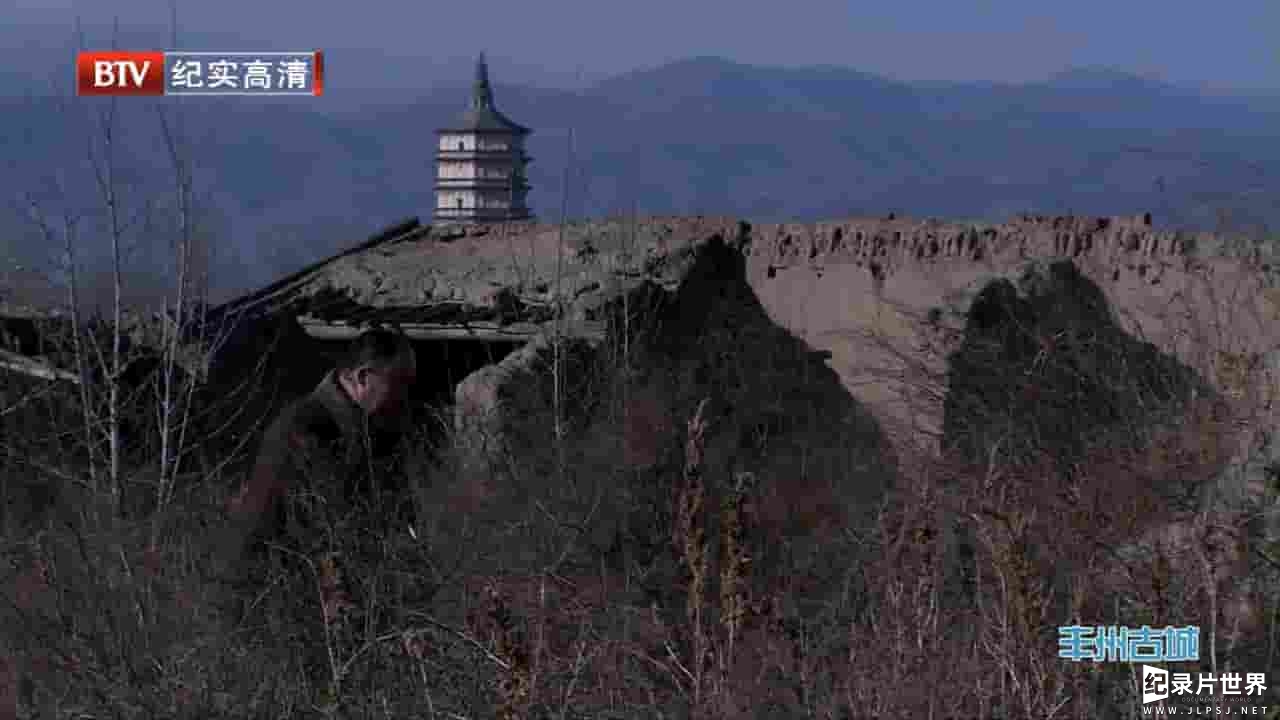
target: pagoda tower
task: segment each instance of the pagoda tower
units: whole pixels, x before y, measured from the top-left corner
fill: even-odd
[[[529,186],[526,177],[526,166],[531,160],[525,153],[525,140],[533,131],[514,122],[496,109],[485,56],[481,53],[477,62],[470,106],[450,127],[438,130],[435,218],[437,222],[498,222],[510,220],[526,220],[532,217],[526,201]]]

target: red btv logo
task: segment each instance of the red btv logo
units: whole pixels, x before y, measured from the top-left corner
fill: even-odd
[[[165,94],[165,56],[163,52],[80,52],[77,58],[77,94],[84,96],[160,96]]]

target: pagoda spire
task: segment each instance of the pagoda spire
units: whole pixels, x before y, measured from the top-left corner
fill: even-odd
[[[472,106],[476,109],[493,109],[493,95],[489,80],[485,54],[481,52],[477,61],[473,91]]]

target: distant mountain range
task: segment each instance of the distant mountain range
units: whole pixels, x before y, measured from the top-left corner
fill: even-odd
[[[896,213],[972,219],[1001,218],[1022,211],[1094,214],[1153,212],[1158,221],[1185,226],[1256,225],[1280,220],[1280,97],[1208,94],[1106,69],[1075,69],[1034,84],[903,83],[841,67],[771,68],[701,57],[617,76],[576,92],[504,84],[500,67],[493,68],[498,108],[533,130],[530,205],[546,221],[559,219],[567,174],[569,216],[596,216],[635,209],[644,214],[732,214],[762,220]],[[410,215],[431,216],[434,130],[463,110],[470,96],[463,76],[453,88],[432,88],[415,97],[389,88],[306,99],[223,98],[165,104],[184,109],[185,127],[198,139],[196,179],[220,211],[210,231],[240,258],[234,276],[239,287],[253,286]],[[79,120],[102,103],[9,94],[0,100],[0,194],[19,212],[26,192],[56,198],[49,181],[60,166],[70,196],[84,199],[94,182],[85,160],[88,134]],[[126,128],[124,180],[138,185],[134,198],[162,195],[170,187],[157,115],[149,102],[120,101],[117,106]],[[0,249],[27,256],[43,251],[14,212],[0,222]]]

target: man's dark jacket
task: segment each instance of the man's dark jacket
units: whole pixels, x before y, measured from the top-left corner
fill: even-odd
[[[385,532],[403,532],[412,520],[412,504],[403,484],[404,472],[395,461],[397,434],[378,433],[365,412],[358,406],[331,373],[307,396],[285,409],[264,434],[257,461],[230,507],[230,536],[224,544],[233,575],[243,578],[265,562],[269,546],[281,547],[286,554],[314,559],[323,554],[359,545],[362,538],[374,538]]]

